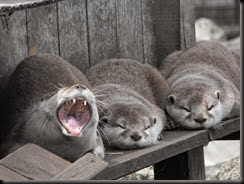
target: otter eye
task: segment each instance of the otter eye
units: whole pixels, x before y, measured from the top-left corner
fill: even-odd
[[[143,130],[146,130],[150,128],[150,124],[149,126],[148,126]]]
[[[181,108],[188,112],[191,112],[188,108],[184,107]]]
[[[212,104],[208,109],[209,112],[214,106]]]
[[[123,129],[126,129],[126,127],[119,124],[117,124],[117,126]]]

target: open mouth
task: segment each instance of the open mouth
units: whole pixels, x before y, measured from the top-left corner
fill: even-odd
[[[60,105],[57,111],[57,116],[61,124],[71,136],[79,136],[81,132],[85,127],[88,123],[91,117],[91,110],[90,106],[87,102],[87,101],[81,98],[74,98],[64,102],[64,103]]]

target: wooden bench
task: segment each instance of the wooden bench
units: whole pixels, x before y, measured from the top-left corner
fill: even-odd
[[[159,144],[142,149],[132,150],[108,150],[105,159],[103,160],[90,153],[88,153],[72,164],[65,160],[33,144],[28,144],[0,160],[0,179],[13,181],[16,180],[86,180],[90,179],[95,180],[109,180],[116,179],[151,165],[154,165],[155,180],[170,180],[175,179],[204,180],[205,178],[205,172],[203,146],[207,145],[210,140],[222,139],[231,134],[239,134],[240,126],[240,119],[236,117],[236,119],[223,122],[222,125],[223,130],[220,131],[215,129],[205,130],[183,131],[185,130],[165,131],[163,139]]]
[[[192,0],[104,0],[100,1],[84,0],[13,0],[9,1],[3,0],[0,4],[0,84],[0,94],[6,80],[21,59],[30,55],[45,52],[59,55],[83,71],[101,61],[112,58],[129,58],[158,67],[160,63],[167,55],[176,50],[181,50],[189,47],[195,42],[194,25],[194,5]],[[33,144],[27,144],[13,153],[0,160],[0,180],[86,180],[90,179],[97,180],[105,180],[116,179],[148,166],[154,165],[155,180],[180,179],[205,179],[203,147],[210,141],[218,139],[240,139],[240,118],[222,122],[223,130],[206,130],[184,131],[165,131],[163,140],[157,145],[142,149],[125,151],[110,150],[103,161],[90,153],[88,153],[72,164],[65,160]],[[109,155],[111,151],[115,153]]]

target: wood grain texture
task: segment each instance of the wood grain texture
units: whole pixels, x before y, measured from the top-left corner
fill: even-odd
[[[154,179],[157,180],[204,180],[205,178],[205,171],[204,162],[203,147],[201,146],[199,147],[198,147],[188,151],[169,158],[160,162],[156,163],[154,166]]]
[[[0,180],[9,181],[27,181],[28,179],[16,173],[0,164]]]
[[[87,153],[75,162],[53,178],[52,180],[88,180],[95,176],[104,169],[108,166],[108,163],[104,161],[99,157],[98,157],[91,153]]]
[[[64,170],[67,167],[71,164],[67,161],[44,149],[36,145],[32,144],[26,144],[26,145],[20,148],[14,152],[10,154],[1,160],[0,159],[0,164],[17,173],[29,179],[38,180],[48,180]]]
[[[22,11],[15,12],[11,14],[7,13],[1,16],[0,17],[0,65],[1,63],[0,72],[0,94],[5,87],[5,84],[9,77],[10,76],[17,65],[24,57],[28,56],[27,43],[26,17],[26,13],[24,10]]]
[[[116,0],[117,25],[117,31],[118,53],[118,58],[128,58],[137,60],[144,63],[143,44],[142,19],[142,4],[141,0]]]
[[[155,40],[154,27],[153,10],[153,6],[154,0],[142,0],[142,14],[143,32],[143,46],[144,58],[144,62],[153,66],[156,66],[156,61]]]
[[[84,72],[89,67],[88,48],[87,32],[86,11],[86,1],[84,0],[76,1],[78,0],[66,0],[58,3],[58,19],[59,29],[60,51],[60,56],[82,71]]]
[[[114,0],[88,0],[87,3],[88,18],[89,36],[89,40],[90,62],[90,66],[92,66],[104,60],[110,59],[113,58],[117,58],[117,49],[116,26],[116,1]]]
[[[161,161],[187,151],[200,146],[206,145],[209,141],[208,136],[208,130],[203,130],[199,131],[165,131],[163,139],[158,145],[156,145],[142,149],[134,150],[129,150],[131,151],[123,150],[123,155],[107,155],[104,160],[109,163],[109,167],[104,170],[99,174],[93,178],[97,180],[110,179],[116,179],[120,177],[128,174]],[[121,152],[121,150],[118,151]]]
[[[190,16],[194,14],[194,7],[191,1],[179,0],[163,1],[159,0],[155,0],[153,9],[154,15],[155,34],[156,40],[156,65],[159,66],[161,62],[166,56],[175,51],[184,49],[193,42],[195,38],[194,29],[194,17]]]
[[[27,18],[28,40],[28,45],[29,55],[32,55],[40,53],[46,53],[59,55],[58,37],[57,16],[57,9],[56,4],[52,4],[43,6],[37,8],[27,9]]]

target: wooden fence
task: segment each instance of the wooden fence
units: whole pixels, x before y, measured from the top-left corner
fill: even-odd
[[[1,0],[0,7],[0,90],[4,88],[4,84],[9,76],[21,59],[30,55],[41,53],[50,53],[59,55],[83,71],[101,61],[112,58],[131,58],[143,63],[148,63],[157,67],[162,60],[173,51],[188,48],[195,42],[194,26],[195,14],[193,0],[17,0]],[[72,164],[41,148],[36,145],[28,144],[15,152],[0,160],[0,179],[7,180],[73,180],[96,179],[115,179],[153,164],[155,171],[155,179],[205,179],[203,146],[207,145],[209,141],[217,139],[224,139],[229,136],[239,139],[240,118],[223,122],[224,131],[219,132],[215,130],[187,131],[164,131],[164,139],[157,145],[143,149],[126,151],[121,154],[106,155],[105,160],[100,159],[89,153]]]

